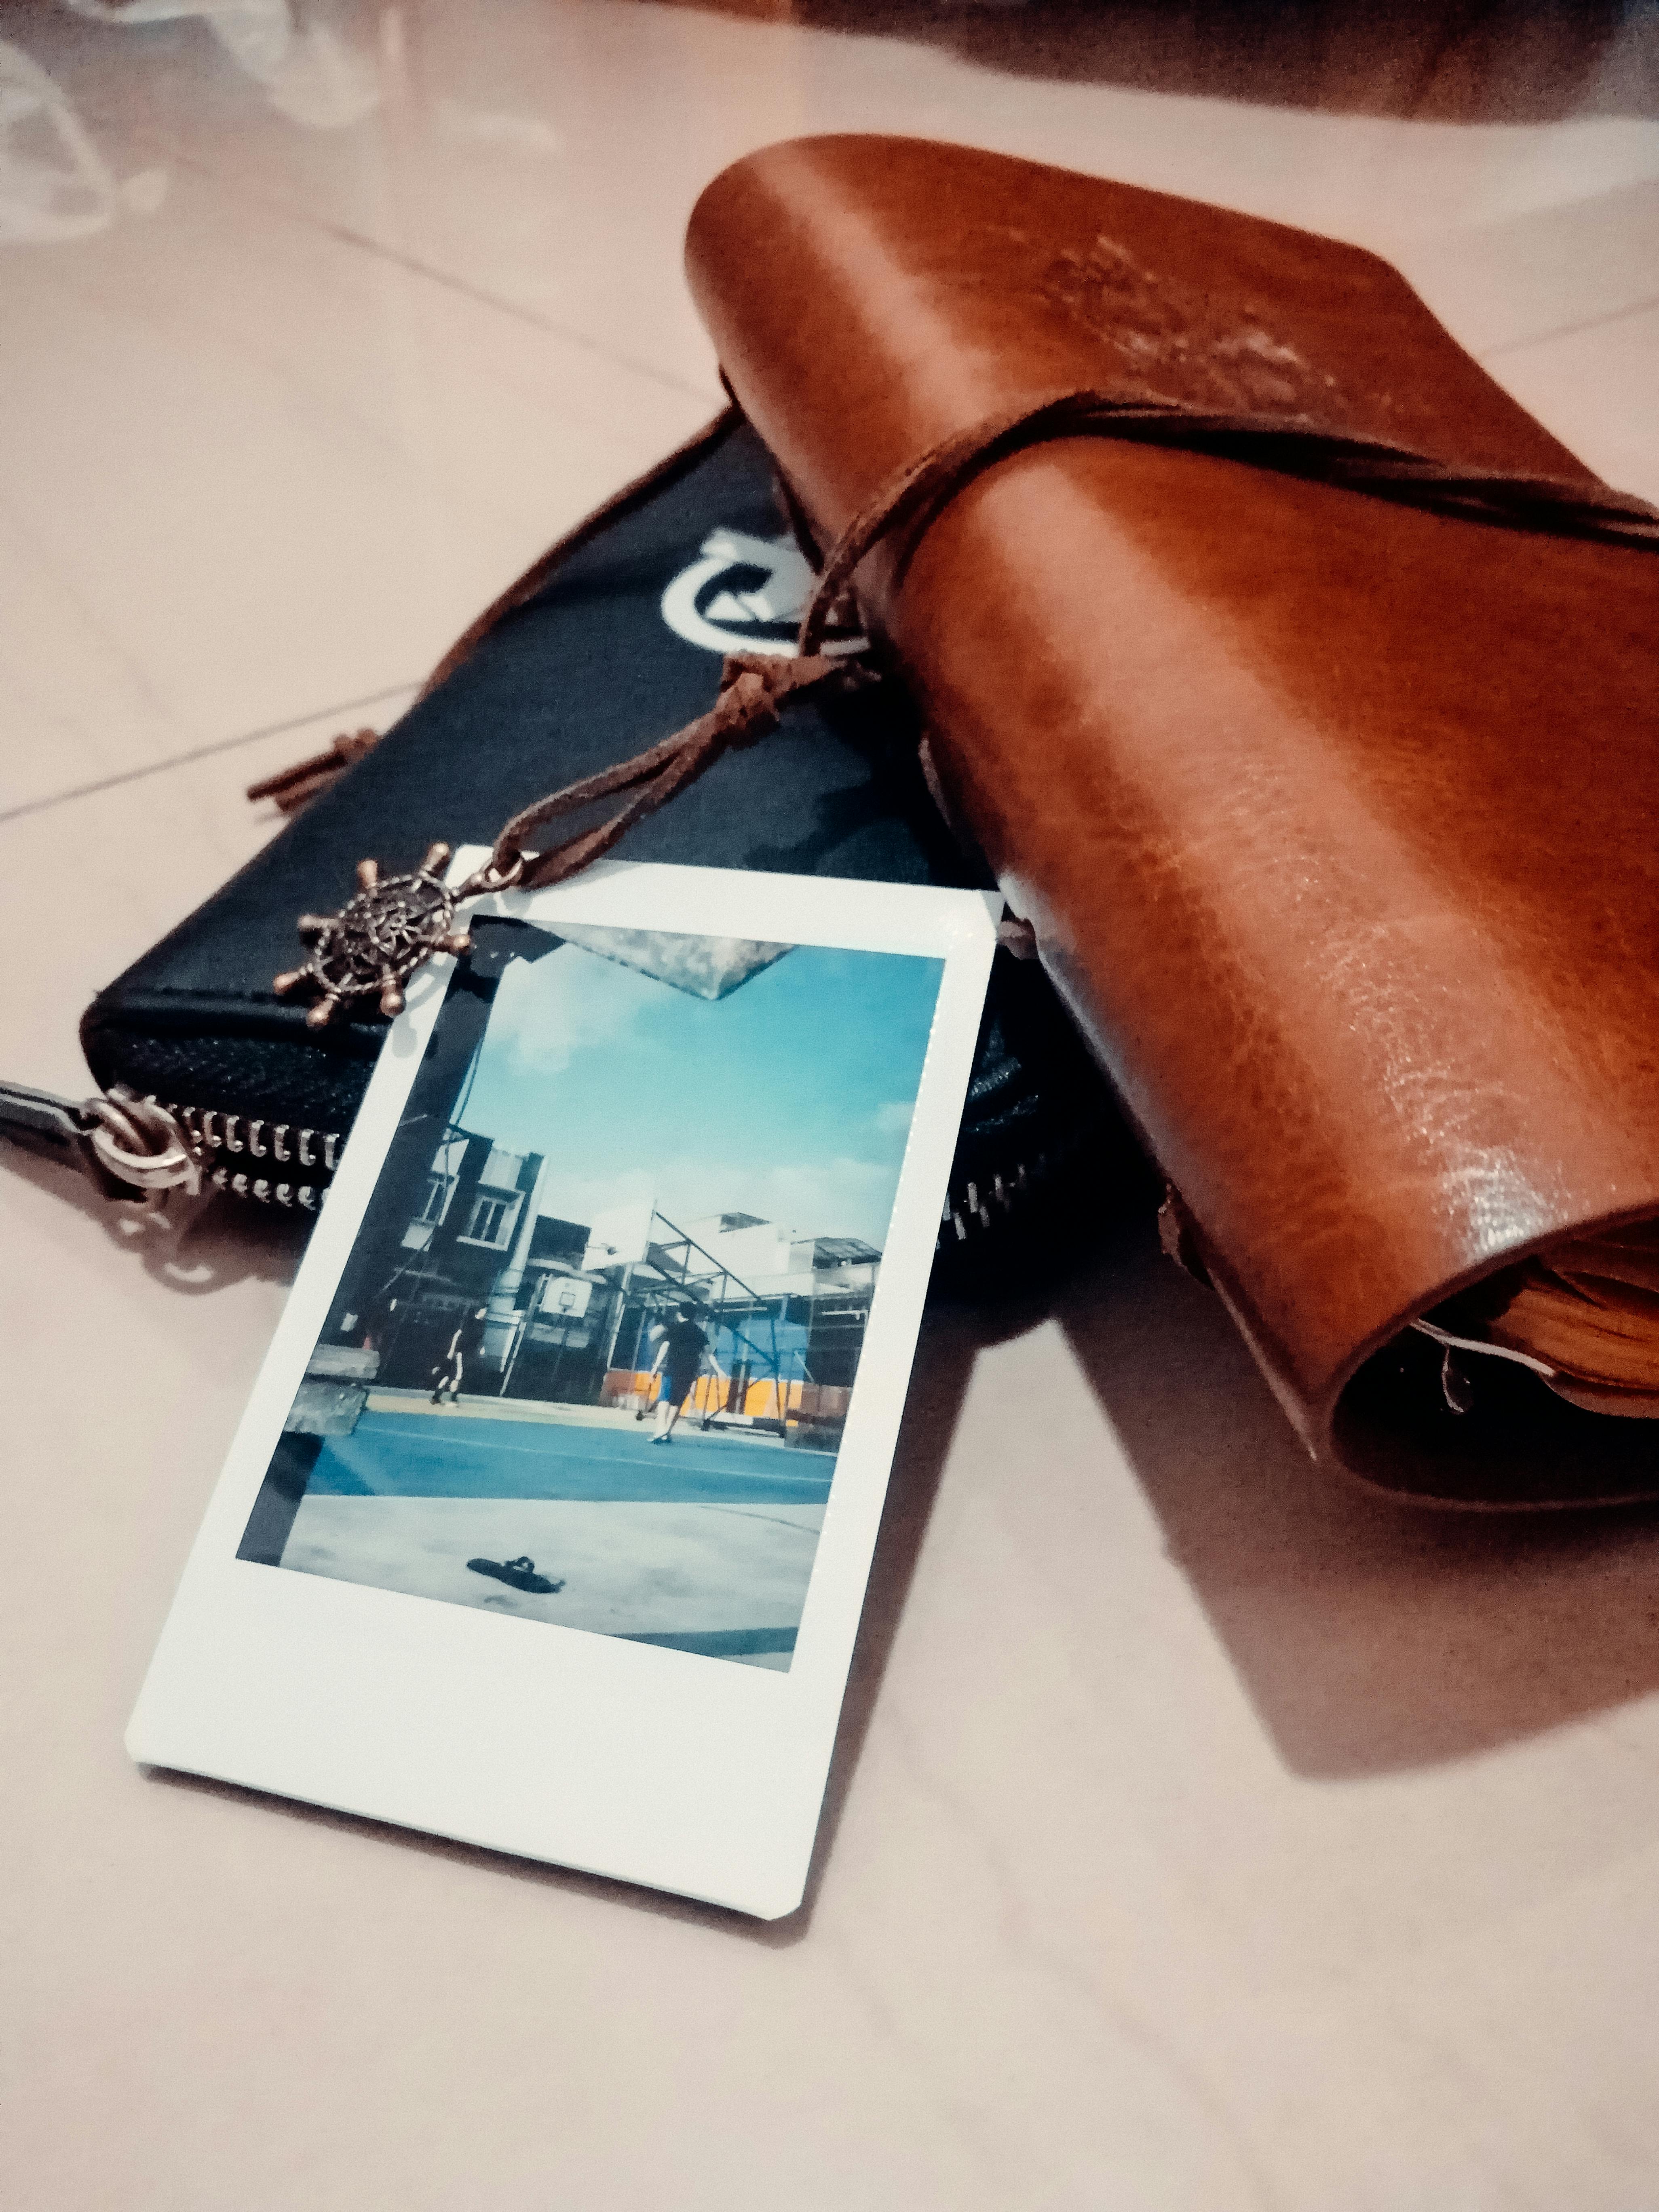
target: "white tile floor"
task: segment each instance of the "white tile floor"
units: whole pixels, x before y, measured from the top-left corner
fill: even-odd
[[[812,1909],[764,1935],[696,1911],[131,1770],[119,1747],[125,1712],[296,1255],[279,1231],[208,1224],[185,1267],[149,1261],[46,1170],[5,1170],[0,1319],[6,1412],[8,2200],[24,2212],[260,2208],[1006,2207],[1627,2211],[1655,2203],[1659,2047],[1659,1533],[1647,1518],[1587,1531],[1424,1522],[1311,1476],[1205,1296],[1138,1251],[994,1326],[941,1315],[929,1334]],[[1324,6],[1226,47],[1218,7],[1042,40],[1041,11],[912,5],[891,36],[801,27],[786,5],[733,13],[604,0],[240,1],[15,2],[0,14],[0,872],[6,940],[4,1072],[78,1092],[75,1019],[86,997],[253,851],[276,823],[240,790],[343,724],[386,717],[461,625],[536,549],[712,410],[715,367],[681,287],[678,239],[696,191],[728,159],[777,136],[850,126],[956,137],[1209,198],[1352,238],[1389,255],[1519,398],[1611,479],[1659,498],[1659,13],[1645,0],[1573,50],[1571,12],[1499,10],[1499,30],[1390,46],[1366,9]]]

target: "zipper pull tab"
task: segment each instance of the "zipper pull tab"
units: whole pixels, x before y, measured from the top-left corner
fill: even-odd
[[[77,1103],[28,1086],[0,1081],[0,1136],[85,1173],[105,1199],[117,1202],[140,1202],[149,1215],[165,1221],[168,1193],[196,1197],[203,1187],[201,1169],[190,1139],[177,1119],[165,1109],[119,1086]]]
[[[193,1199],[201,1194],[203,1178],[198,1159],[180,1123],[167,1109],[152,1100],[140,1098],[125,1085],[116,1085],[107,1095],[95,1096],[83,1102],[79,1110],[88,1121],[88,1139],[92,1154],[106,1173],[143,1195],[151,1213],[165,1218],[168,1192],[175,1192]]]

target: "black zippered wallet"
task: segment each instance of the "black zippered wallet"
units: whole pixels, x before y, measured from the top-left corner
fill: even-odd
[[[775,503],[769,456],[753,431],[736,417],[622,501],[372,750],[319,795],[247,866],[96,997],[82,1022],[82,1042],[95,1079],[167,1105],[201,1153],[211,1182],[241,1195],[314,1211],[380,1049],[386,1023],[364,1012],[318,1030],[273,992],[272,977],[298,958],[297,915],[343,901],[366,854],[390,871],[416,865],[434,840],[489,845],[507,817],[547,790],[625,759],[709,706],[726,651],[790,650],[811,574]],[[917,731],[901,688],[893,682],[790,708],[782,738],[726,759],[628,837],[628,858],[959,887],[989,881],[939,820],[917,763]],[[940,1238],[944,1256],[985,1255],[1047,1215],[1092,1169],[1093,1213],[1150,1188],[1136,1148],[1040,969],[999,954]]]

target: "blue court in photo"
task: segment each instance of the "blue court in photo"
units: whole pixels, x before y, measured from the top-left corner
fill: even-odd
[[[781,1444],[679,1428],[671,1449],[653,1448],[649,1430],[630,1424],[627,1428],[557,1428],[457,1415],[440,1420],[369,1412],[350,1436],[325,1441],[307,1486],[307,1496],[512,1498],[675,1504],[823,1504],[828,1499],[834,1462],[827,1454],[790,1450]]]
[[[474,925],[475,954],[459,963],[243,1542],[241,1557],[268,1565],[769,1668],[789,1665],[873,1307],[944,967],[937,958],[599,927],[552,931],[494,917]]]

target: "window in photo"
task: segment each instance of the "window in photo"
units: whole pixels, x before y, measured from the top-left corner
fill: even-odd
[[[943,970],[937,958],[587,927],[577,942],[519,921],[484,925],[496,957],[459,964],[240,1550],[245,1559],[770,1668],[788,1668],[878,1297],[883,1256]]]

